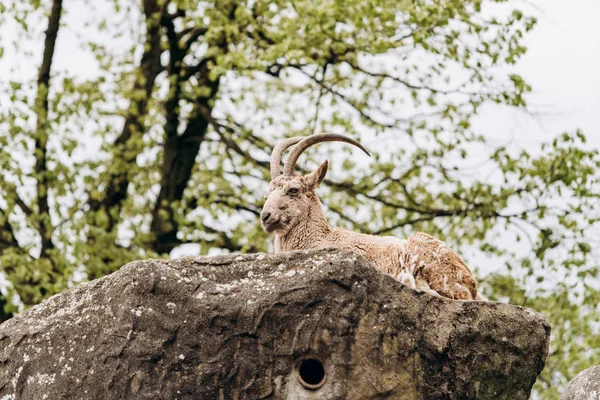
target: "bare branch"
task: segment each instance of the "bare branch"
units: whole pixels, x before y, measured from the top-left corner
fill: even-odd
[[[191,48],[192,44],[196,42],[200,37],[207,33],[208,29],[204,27],[194,27],[189,31],[189,35],[187,31],[182,31],[180,35],[179,34],[180,38],[186,35],[188,35],[185,41],[184,48],[185,49],[187,50]]]
[[[473,95],[480,94],[475,92],[465,92],[460,89],[464,88],[468,83],[468,81],[464,82],[453,89],[441,89],[428,86],[424,85],[419,85],[413,84],[409,82],[398,77],[393,76],[389,74],[383,73],[372,72],[365,69],[357,64],[347,60],[344,61],[355,70],[360,72],[366,75],[376,78],[385,79],[389,79],[396,82],[401,84],[409,89],[416,90],[426,90],[434,93],[447,94],[454,94],[456,93]]]

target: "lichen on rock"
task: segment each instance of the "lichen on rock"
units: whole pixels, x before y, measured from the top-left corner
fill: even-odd
[[[600,366],[595,366],[586,369],[578,373],[569,383],[565,389],[561,397],[561,400],[596,400],[600,398]]]

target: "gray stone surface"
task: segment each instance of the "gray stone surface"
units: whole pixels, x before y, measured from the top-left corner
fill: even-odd
[[[568,385],[562,395],[560,400],[596,400],[600,399],[600,366],[595,366],[584,370],[577,374]]]
[[[453,301],[413,291],[381,273],[353,254],[330,250],[273,255],[257,254],[240,256],[194,257],[168,261],[149,260],[130,263],[114,274],[62,293],[0,325],[0,399],[448,399],[526,399],[547,357],[550,328],[546,318],[530,310],[501,303]],[[325,371],[324,383],[316,390],[307,389],[301,384],[296,367],[306,358],[319,359]]]

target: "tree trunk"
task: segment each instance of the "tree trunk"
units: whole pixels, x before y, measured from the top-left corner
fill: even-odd
[[[37,85],[37,95],[34,108],[37,116],[37,127],[35,137],[35,152],[36,162],[34,168],[36,177],[38,181],[37,186],[39,222],[38,228],[41,239],[41,257],[48,256],[48,251],[55,248],[51,238],[53,229],[50,217],[48,198],[49,187],[47,165],[47,142],[49,134],[48,117],[50,78],[53,58],[59,29],[62,10],[62,0],[54,0],[50,14],[46,33],[42,63],[39,70]]]
[[[210,88],[210,95],[197,100],[195,107],[195,115],[190,121],[183,135],[172,135],[168,136],[164,147],[163,162],[161,174],[161,187],[153,213],[153,219],[151,225],[151,230],[155,236],[152,246],[155,251],[160,254],[167,254],[175,247],[181,243],[177,236],[179,225],[176,219],[174,206],[183,199],[184,191],[191,177],[192,171],[196,164],[196,158],[208,128],[210,115],[212,111],[212,103],[219,87],[219,80],[210,83],[206,77],[206,86]],[[203,75],[208,77],[208,70]]]

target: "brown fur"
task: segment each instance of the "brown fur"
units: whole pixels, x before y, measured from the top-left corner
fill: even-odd
[[[321,203],[315,191],[324,178],[327,170],[327,160],[317,170],[305,176],[290,176],[280,175],[270,182],[266,201],[261,214],[261,220],[266,231],[275,235],[275,252],[334,247],[350,251],[360,255],[372,263],[381,271],[392,276],[407,285],[417,289],[436,293],[444,297],[463,300],[482,299],[477,291],[475,279],[464,261],[444,243],[430,235],[420,232],[404,240],[389,236],[376,236],[358,233],[330,226],[323,212]]]

